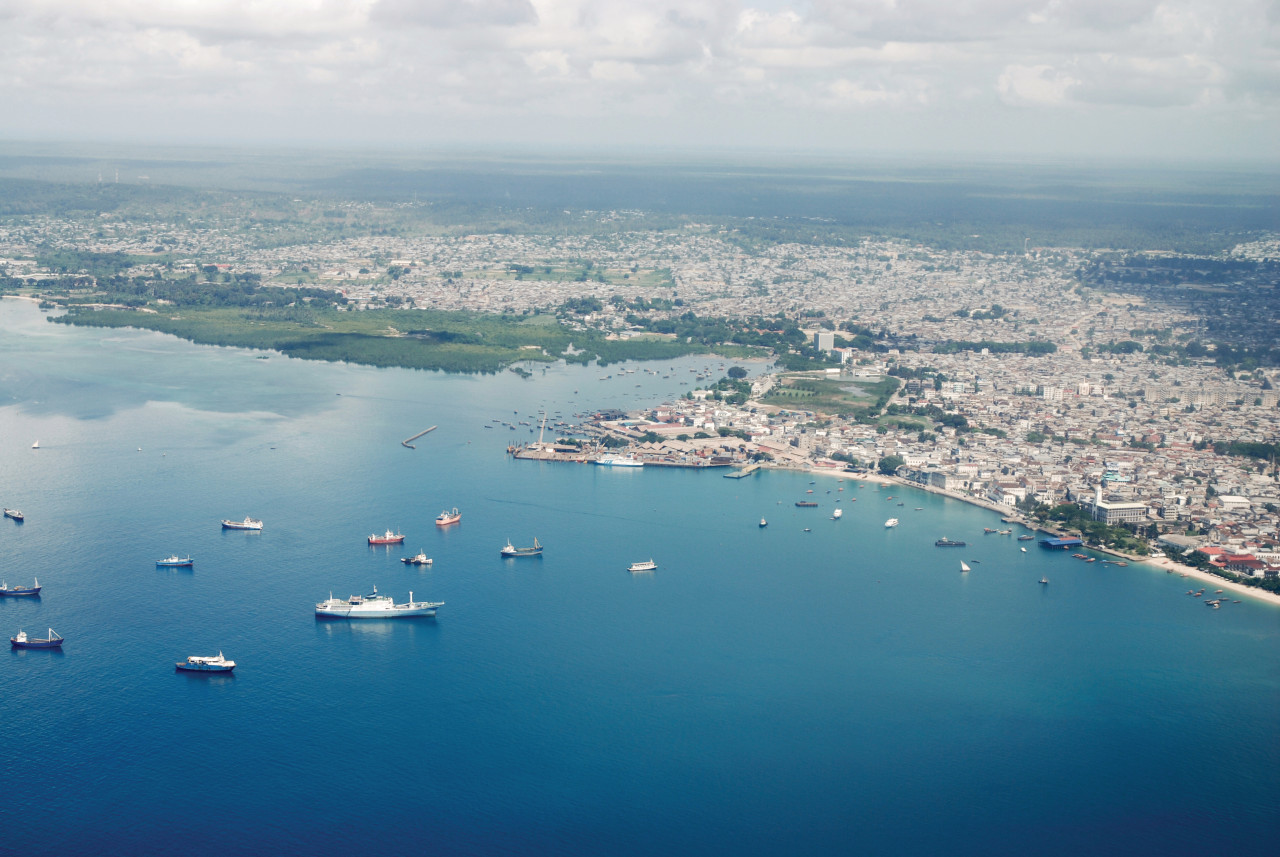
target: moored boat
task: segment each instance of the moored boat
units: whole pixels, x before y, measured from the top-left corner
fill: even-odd
[[[33,638],[28,636],[24,630],[20,630],[16,636],[10,638],[12,647],[28,649],[43,648],[60,648],[65,640],[49,627],[47,638]]]
[[[657,568],[655,561],[651,559],[646,561],[633,562],[628,568],[628,572],[636,572],[651,571]]]
[[[461,516],[457,507],[453,507],[452,510],[444,510],[436,517],[435,522],[437,526],[446,526],[460,521]]]
[[[837,508],[833,512],[831,518],[833,520],[837,520],[841,519],[843,513],[843,509]]]
[[[899,526],[899,520],[895,518],[891,518],[886,520],[884,524],[884,528],[893,528]]]
[[[259,531],[263,529],[263,524],[262,520],[257,520],[247,516],[240,522],[228,520],[222,520],[222,529]]]
[[[0,597],[24,597],[39,596],[42,587],[38,583],[38,579],[33,578],[33,586],[29,587],[20,586],[8,587],[6,582],[0,580]]]
[[[401,534],[388,529],[383,536],[372,534],[368,537],[368,545],[381,545],[398,544],[403,542],[405,537]]]
[[[160,567],[193,567],[193,560],[191,556],[184,557],[179,557],[175,554],[163,559],[156,561],[156,565]]]
[[[794,503],[796,507],[817,507],[819,504],[815,501],[798,501]]]
[[[1033,540],[1034,536],[1030,534],[1024,534],[1017,537],[1019,541],[1026,541]]]
[[[535,536],[532,547],[523,547],[517,548],[508,540],[506,546],[501,549],[500,554],[504,557],[519,557],[536,556],[541,555],[543,551],[543,547]]]
[[[443,602],[415,602],[411,590],[408,603],[396,604],[390,596],[379,595],[375,586],[373,592],[366,596],[353,595],[346,599],[335,598],[330,593],[330,598],[315,605],[316,617],[357,619],[361,618],[382,619],[422,616],[434,616]]]
[[[17,522],[23,522],[25,518],[24,513],[16,509],[4,508],[3,513],[4,517],[9,518]]]
[[[935,546],[942,547],[962,547],[967,545],[964,541],[959,541],[951,540],[946,537],[943,537],[935,541]]]
[[[644,462],[635,458],[633,454],[625,456],[606,456],[596,460],[595,464],[602,466],[623,467],[644,467]]]
[[[178,670],[200,672],[230,672],[235,668],[236,662],[225,659],[221,651],[215,656],[189,656],[185,661],[174,664]]]
[[[764,528],[767,527],[767,521],[763,516],[760,520],[759,525],[760,528]]]
[[[1050,582],[1049,581],[1047,577],[1042,577],[1038,583],[1046,585]]]
[[[433,564],[433,560],[426,555],[425,552],[421,552],[414,556],[407,558],[401,558],[401,562],[410,565],[429,565]]]

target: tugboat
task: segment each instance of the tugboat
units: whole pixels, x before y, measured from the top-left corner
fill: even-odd
[[[535,536],[532,547],[514,547],[508,539],[507,545],[500,550],[501,557],[520,557],[537,556],[541,555],[543,551],[543,547]]]
[[[235,661],[226,660],[220,650],[217,656],[190,656],[183,662],[177,662],[175,665],[178,670],[183,671],[206,672],[230,672],[236,667]]]
[[[260,520],[256,520],[247,516],[242,522],[238,522],[227,520],[222,521],[222,529],[261,531],[264,523]]]
[[[0,581],[0,597],[26,597],[39,596],[42,587],[38,583],[38,579],[33,578],[33,587],[28,587],[20,586],[8,587],[6,582]]]
[[[20,630],[17,635],[11,638],[11,647],[27,649],[44,648],[59,648],[65,640],[49,627],[47,638],[29,638],[25,631]]]
[[[426,555],[425,552],[421,552],[410,558],[401,558],[401,562],[410,565],[417,565],[421,566],[426,565],[431,565],[434,561]]]
[[[760,528],[764,528],[767,527],[767,521],[763,516],[760,520],[759,525]]]
[[[405,537],[401,534],[395,533],[389,529],[381,536],[372,533],[368,538],[369,545],[383,545],[398,544],[403,542]]]
[[[459,510],[455,507],[451,510],[444,510],[436,517],[435,522],[437,526],[447,526],[459,522],[461,517]]]

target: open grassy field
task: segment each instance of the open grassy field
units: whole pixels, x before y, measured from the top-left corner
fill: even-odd
[[[878,413],[898,385],[897,379],[890,377],[856,379],[829,376],[821,372],[806,372],[781,374],[778,384],[761,400],[764,404],[787,409],[803,409],[826,415],[855,415],[869,412]]]

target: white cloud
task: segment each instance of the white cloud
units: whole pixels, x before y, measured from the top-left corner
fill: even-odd
[[[846,135],[838,122],[872,111],[883,139],[987,142],[1006,146],[1037,138],[1045,116],[1066,110],[1077,125],[1111,122],[1115,107],[1140,109],[1151,128],[1197,126],[1210,111],[1219,136],[1240,128],[1280,131],[1280,3],[1267,0],[968,0],[400,0],[0,0],[0,101],[9,134],[28,137],[80,128],[68,118],[82,116],[146,133],[197,128],[193,115],[251,138],[267,116],[285,133],[313,140],[318,128],[338,128],[379,141],[403,130],[427,141],[509,128],[569,142],[608,143],[611,128],[679,144],[798,138],[835,145]]]
[[[1068,91],[1079,82],[1048,65],[1025,66],[1021,65],[1008,65],[999,75],[996,86],[1001,98],[1005,103],[1016,106],[1041,105],[1058,105],[1067,100]]]

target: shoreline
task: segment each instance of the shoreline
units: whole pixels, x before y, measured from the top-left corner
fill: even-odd
[[[1213,584],[1213,588],[1242,594],[1261,602],[1280,607],[1280,594],[1226,579],[1207,571],[1180,563],[1169,557],[1156,558],[1127,554],[1113,549],[1083,545],[1085,549],[1121,558],[1131,563],[1140,564],[1152,572],[1158,567],[1171,574],[1175,574],[1209,584]],[[1001,513],[1005,517],[1016,517],[1021,525],[1033,531],[1051,534],[1053,532],[1025,521],[1017,510],[930,486],[923,485],[896,477],[886,477],[876,474],[874,479],[882,484],[897,484],[918,489],[947,498],[962,501],[986,510]]]

